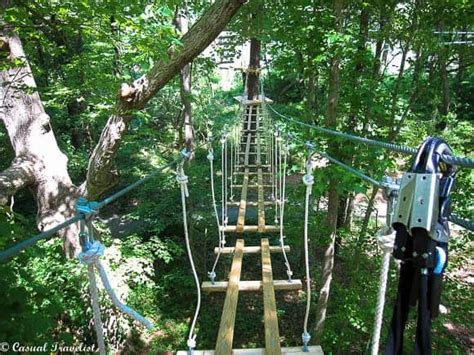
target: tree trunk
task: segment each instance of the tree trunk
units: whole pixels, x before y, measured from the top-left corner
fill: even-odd
[[[72,184],[67,168],[67,158],[59,149],[50,124],[38,94],[35,90],[36,86],[18,35],[7,30],[6,24],[1,23],[1,49],[11,59],[20,59],[23,65],[0,72],[0,94],[4,99],[0,114],[11,141],[16,157],[9,168],[0,174],[0,203],[6,203],[9,197],[23,187],[31,187],[37,200],[38,210],[37,224],[40,230],[48,229],[70,217],[75,213],[74,205],[78,195],[84,195],[90,199],[96,199],[115,184],[117,175],[113,169],[116,154],[131,119],[133,111],[141,108],[187,64],[203,51],[219,34],[246,0],[221,0],[213,3],[196,23],[181,39],[182,47],[169,49],[169,60],[156,62],[150,71],[130,85],[122,84],[116,106],[105,127],[89,161],[86,181],[78,188]],[[68,256],[76,255],[80,249],[77,239],[77,226],[74,225],[60,232],[65,239],[64,248]],[[9,1],[1,0],[0,6],[5,7]]]
[[[375,202],[375,198],[376,198],[378,192],[378,188],[374,187],[372,190],[371,196],[370,196],[367,207],[362,226],[361,225],[361,230],[359,238],[359,243],[358,241],[357,245],[361,245],[366,236],[369,222],[371,217]]]
[[[20,60],[21,64],[0,72],[0,95],[3,99],[0,118],[4,124],[15,154],[15,158],[8,169],[0,173],[0,204],[5,204],[10,196],[14,195],[18,190],[24,187],[31,187],[38,205],[37,222],[37,227],[41,231],[51,228],[73,215],[74,205],[78,192],[77,187],[73,185],[67,170],[67,157],[59,150],[50,122],[50,118],[45,111],[40,98],[36,90],[36,85],[20,39],[7,25],[3,24],[1,30],[1,36],[6,45],[2,48],[11,63],[16,60]],[[61,235],[64,239],[64,248],[67,255],[72,256],[79,250],[76,225],[62,231]]]
[[[440,115],[439,120],[436,124],[436,130],[442,131],[447,127],[446,116],[448,115],[450,107],[450,93],[449,78],[447,68],[448,50],[447,45],[445,48],[441,48],[438,56],[438,60],[440,79],[441,85],[442,99],[440,104],[438,107],[438,111]],[[439,29],[443,31],[444,27],[442,24]]]
[[[250,43],[250,49],[249,70],[247,74],[248,76],[247,80],[247,84],[248,100],[254,100],[258,98],[259,90],[259,81],[260,59],[261,45],[261,41],[255,38],[251,38]]]
[[[320,343],[324,328],[325,321],[334,264],[334,251],[337,228],[337,221],[339,201],[339,196],[337,190],[338,181],[335,177],[331,177],[329,182],[328,201],[327,228],[329,235],[329,243],[326,249],[324,256],[320,293],[317,305],[316,324],[313,332],[313,336],[316,343]],[[337,122],[337,111],[340,87],[340,67],[340,54],[336,52],[336,54],[331,58],[329,78],[329,92],[326,125],[330,127],[335,127]],[[335,29],[337,33],[342,31],[343,18],[342,14],[343,6],[343,0],[333,0],[333,11],[335,19]],[[335,145],[330,143],[329,150],[335,151]]]
[[[183,106],[182,114],[182,118],[184,129],[185,148],[189,151],[193,150],[194,140],[194,132],[192,120],[192,105],[191,100],[192,96],[191,87],[191,80],[192,64],[188,63],[181,69],[180,76],[180,95]],[[188,31],[189,23],[188,16],[189,16],[186,2],[185,2],[182,9],[177,11],[176,21],[176,25],[179,31],[183,34]]]

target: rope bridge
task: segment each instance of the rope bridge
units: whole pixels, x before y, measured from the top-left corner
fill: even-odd
[[[207,143],[213,209],[219,237],[218,245],[214,250],[216,257],[211,270],[208,274],[210,281],[199,282],[189,241],[186,205],[188,177],[184,173],[183,163],[189,158],[191,152],[183,150],[180,155],[148,176],[128,186],[99,202],[89,201],[83,198],[77,200],[76,215],[55,227],[21,242],[0,253],[0,262],[4,262],[37,243],[52,237],[60,230],[74,223],[79,223],[82,252],[77,258],[87,266],[94,322],[100,353],[105,354],[106,348],[100,315],[96,277],[97,271],[107,293],[116,307],[146,327],[153,328],[152,323],[119,300],[115,294],[100,259],[105,247],[93,235],[92,223],[100,209],[170,169],[175,169],[177,183],[180,187],[183,218],[183,227],[187,251],[197,290],[196,310],[191,325],[187,342],[189,353],[202,354],[296,354],[300,353],[323,354],[320,346],[309,346],[311,338],[308,331],[311,297],[308,238],[308,225],[311,193],[314,182],[312,157],[317,154],[376,187],[383,189],[387,202],[387,224],[377,237],[383,253],[383,258],[372,345],[372,354],[377,354],[383,315],[386,285],[390,259],[395,241],[395,235],[392,229],[392,217],[402,210],[397,201],[398,191],[407,197],[405,184],[386,177],[380,182],[318,149],[316,143],[300,141],[295,134],[277,129],[270,112],[280,119],[312,129],[323,134],[411,155],[418,155],[418,150],[407,147],[356,136],[299,121],[281,114],[270,105],[272,101],[265,97],[262,85],[260,96],[255,100],[247,100],[246,92],[238,99],[241,108],[240,121],[218,137],[221,145],[221,197],[219,214],[215,190],[214,139],[210,131]],[[293,278],[293,272],[286,254],[291,248],[285,244],[284,219],[286,199],[286,172],[290,140],[305,146],[309,152],[303,182],[306,188],[305,203],[304,235],[306,290],[307,297],[305,318],[303,322],[302,347],[281,348],[275,296],[275,291],[301,290],[304,286],[301,280]],[[238,298],[240,292],[262,292],[264,305],[265,349],[233,349],[234,332]],[[201,291],[226,293],[215,350],[209,351],[197,351],[195,327],[198,319],[201,303]],[[244,256],[260,253],[262,269],[260,280],[241,280],[241,272]],[[271,253],[283,253],[288,278],[284,280],[273,280]],[[228,281],[217,281],[216,267],[222,255],[233,255]],[[444,151],[440,154],[441,161],[447,164],[470,168],[474,167],[474,160],[470,158],[456,157]],[[474,231],[473,222],[451,214],[447,217],[453,222]],[[246,233],[258,233],[262,237],[259,245],[245,245]],[[238,238],[234,246],[226,246],[226,235],[230,233],[236,234]],[[257,221],[252,224],[249,210],[256,210]],[[270,239],[274,233],[278,236],[278,245],[270,245]],[[236,217],[232,219],[229,213],[229,207],[238,209]]]

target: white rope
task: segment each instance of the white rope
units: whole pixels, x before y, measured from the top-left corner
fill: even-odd
[[[234,153],[233,155],[234,149],[234,128],[231,133],[230,150],[230,197],[229,197],[232,202],[234,199],[233,189],[234,179],[233,169],[234,163]]]
[[[311,301],[311,285],[309,265],[309,256],[308,233],[308,227],[310,203],[310,199],[312,192],[312,186],[314,183],[314,178],[312,174],[311,156],[308,159],[306,170],[306,175],[303,176],[303,182],[306,186],[305,207],[304,234],[305,265],[306,275],[306,281],[307,301],[304,322],[304,331],[302,335],[302,339],[305,353],[308,349],[308,345],[311,338],[310,334],[308,332],[308,323]]]
[[[88,267],[88,272],[89,286],[91,297],[92,308],[93,312],[94,326],[96,334],[99,350],[100,355],[105,355],[106,351],[103,331],[103,327],[100,313],[99,298],[97,286],[94,269],[94,267],[91,263]]]
[[[200,283],[198,275],[195,266],[194,262],[191,248],[190,244],[188,226],[187,219],[186,198],[189,197],[189,193],[187,185],[188,181],[188,177],[184,173],[182,164],[178,167],[177,176],[177,180],[180,184],[181,190],[181,197],[183,217],[183,225],[185,237],[186,247],[189,259],[194,277],[198,296],[196,308],[192,323],[190,329],[188,338],[187,343],[190,353],[193,353],[193,350],[196,346],[196,339],[195,328],[201,305],[201,294]]]
[[[212,200],[214,212],[218,229],[219,237],[219,250],[213,265],[211,272],[208,272],[208,276],[213,284],[216,277],[215,270],[219,260],[222,250],[226,243],[225,238],[225,233],[223,229],[220,224],[215,196],[214,176],[214,172],[213,163],[214,157],[212,148],[209,148],[209,152],[207,158],[210,163],[210,174],[211,186]]]
[[[274,133],[274,173],[275,195],[275,210],[274,223],[278,225],[279,204],[278,206],[279,198],[279,190],[278,192],[279,183],[278,178],[279,180],[278,173],[279,169],[278,164],[278,139],[277,141],[278,136],[278,132],[276,130]]]
[[[281,245],[287,271],[287,274],[290,282],[292,281],[292,277],[293,273],[285,250],[285,243],[284,241],[285,237],[283,232],[284,210],[285,206],[286,190],[286,169],[288,150],[288,146],[285,145],[284,150],[284,155],[282,183],[280,213],[280,247]]]
[[[94,264],[98,271],[103,285],[113,304],[122,312],[128,315],[132,318],[139,322],[143,325],[150,330],[154,328],[154,324],[133,309],[129,307],[125,304],[120,301],[112,287],[107,276],[107,274],[100,260],[96,260],[95,264]]]
[[[395,233],[390,226],[384,226],[377,234],[377,241],[380,247],[383,251],[382,268],[381,268],[377,301],[375,321],[374,330],[372,340],[372,344],[371,355],[377,355],[379,350],[379,344],[383,318],[383,314],[385,302],[385,298],[390,262],[391,253],[393,249],[395,238]]]
[[[224,199],[225,213],[225,226],[227,226],[228,222],[228,138],[226,134],[226,137],[224,145],[224,164],[225,176],[224,174],[225,182],[225,195]]]
[[[152,323],[137,312],[120,301],[117,296],[110,283],[105,269],[100,261],[100,257],[104,254],[105,246],[96,240],[93,243],[88,245],[86,250],[82,252],[78,255],[78,259],[84,264],[88,266],[88,272],[90,273],[91,266],[95,267],[98,271],[104,288],[111,299],[113,304],[122,312],[128,315],[149,329],[154,327]]]
[[[225,227],[225,194],[224,196],[225,190],[225,168],[224,164],[225,160],[224,151],[225,137],[226,136],[222,135],[220,140],[221,146],[221,226]]]

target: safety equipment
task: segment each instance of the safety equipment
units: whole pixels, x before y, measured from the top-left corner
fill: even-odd
[[[450,193],[454,183],[455,173],[454,167],[444,162],[442,156],[452,155],[451,150],[446,142],[440,138],[430,137],[423,142],[416,155],[410,170],[402,178],[399,195],[392,225],[396,232],[393,256],[401,261],[397,298],[393,313],[389,335],[385,350],[386,355],[402,354],[404,329],[408,318],[409,309],[418,303],[418,318],[414,353],[426,355],[431,354],[430,334],[431,330],[431,320],[438,315],[441,291],[442,277],[447,264],[447,257],[449,233],[448,219],[450,212]]]

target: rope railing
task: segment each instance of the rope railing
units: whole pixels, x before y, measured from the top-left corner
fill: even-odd
[[[386,149],[397,152],[409,155],[414,155],[417,153],[417,149],[401,145],[394,144],[358,136],[326,128],[300,121],[282,114],[275,109],[270,104],[268,106],[274,114],[283,119],[299,125],[313,129],[321,133],[345,139],[356,142],[363,143],[368,145]],[[474,168],[474,159],[467,157],[460,157],[443,154],[441,157],[442,161],[449,164],[470,168]]]
[[[26,249],[33,246],[39,242],[39,241],[47,239],[51,237],[59,231],[79,221],[84,217],[77,213],[76,215],[50,229],[18,243],[1,252],[0,253],[0,262],[5,262]],[[99,202],[88,202],[88,206],[96,213],[102,208],[152,179],[167,169],[180,163],[185,157],[183,150],[179,156],[168,163],[158,168],[152,173],[141,179],[136,181]]]
[[[315,148],[315,144],[311,142],[304,142],[300,139],[296,138],[297,142],[298,141],[306,147],[310,149],[315,153],[318,154],[347,171],[353,174],[368,183],[378,188],[383,188],[388,187],[387,182],[380,182],[352,167],[319,150]],[[452,213],[448,218],[449,221],[471,231],[474,231],[474,222],[469,220],[464,219]]]

